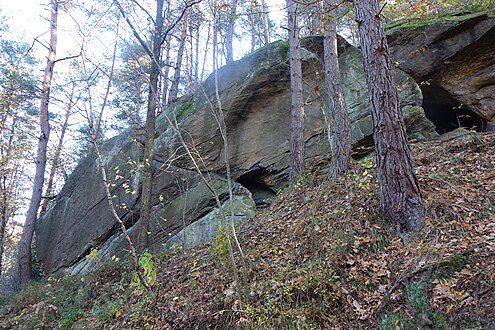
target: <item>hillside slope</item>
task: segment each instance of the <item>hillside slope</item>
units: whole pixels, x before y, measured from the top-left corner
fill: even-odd
[[[245,294],[243,298],[233,281],[227,256],[225,236],[219,235],[213,243],[195,249],[154,257],[154,264],[146,263],[150,279],[156,274],[154,288],[157,299],[152,305],[142,290],[133,285],[132,269],[118,260],[110,263],[103,269],[83,278],[51,278],[35,284],[3,304],[0,319],[0,329],[53,328],[94,329],[232,329],[236,328],[259,329],[429,329],[495,329],[495,139],[495,134],[468,133],[449,140],[417,144],[412,147],[426,210],[426,225],[415,241],[405,247],[378,214],[378,194],[372,158],[368,157],[355,162],[347,179],[332,185],[316,175],[310,175],[290,193],[280,194],[277,202],[237,230],[245,257],[244,262],[236,255]]]

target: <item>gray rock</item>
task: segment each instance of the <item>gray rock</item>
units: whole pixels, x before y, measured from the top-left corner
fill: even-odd
[[[163,244],[166,251],[175,251],[192,247],[212,241],[217,235],[219,231],[219,227],[224,225],[219,214],[220,210],[216,208],[209,213],[178,232]],[[232,218],[235,225],[236,225],[248,219],[251,219],[255,214],[256,206],[252,198],[248,194],[244,195],[236,195],[233,200],[234,214],[233,218],[231,216],[230,201],[226,201],[222,206],[222,209],[228,220],[227,226],[231,226],[230,222]]]
[[[426,87],[425,92],[432,91],[435,95],[440,91],[445,93],[445,97],[450,99],[452,107],[461,106],[489,123],[495,116],[495,55],[495,12],[489,13],[457,13],[447,16],[434,18],[429,22],[414,20],[404,20],[393,23],[389,28],[387,32],[393,60],[397,63],[400,68],[415,78],[417,82]]]
[[[214,196],[196,172],[190,160],[165,116],[177,116],[183,137],[195,154],[203,172],[209,178],[223,204],[228,198],[228,189],[225,177],[225,155],[221,136],[211,110],[214,91],[213,76],[202,85],[203,90],[195,95],[184,97],[166,109],[157,119],[156,157],[153,187],[151,230],[152,250],[159,251],[170,237],[186,236],[198,244],[214,234],[215,222],[212,214],[216,206]],[[234,179],[265,193],[276,190],[287,183],[290,125],[290,84],[287,47],[284,42],[276,42],[218,71],[219,90],[227,128],[228,148],[228,159]],[[49,212],[37,224],[37,255],[46,274],[65,270],[74,274],[84,272],[97,264],[86,257],[94,247],[103,260],[125,256],[126,243],[116,222],[109,211],[95,157],[91,154],[79,164],[68,180]],[[142,155],[142,149],[129,132],[107,141],[102,148],[119,214],[124,220],[133,239],[139,217],[141,177],[137,161]],[[321,37],[303,39],[305,59],[303,64],[304,78],[306,162],[310,171],[328,162],[329,149],[324,115],[325,99],[315,91],[315,85],[324,91],[323,51]],[[340,39],[339,48],[340,60],[346,100],[352,121],[353,142],[356,148],[372,145],[372,129],[366,85],[359,51]],[[397,68],[395,75],[409,138],[420,139],[436,137],[434,128],[421,109],[422,92],[412,78]],[[255,203],[245,196],[238,199],[250,207]],[[249,218],[251,210],[247,207],[242,218]],[[203,229],[206,235],[198,235]],[[237,185],[236,192],[243,190]]]

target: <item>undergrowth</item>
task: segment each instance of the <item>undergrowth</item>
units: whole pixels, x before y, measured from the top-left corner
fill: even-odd
[[[13,329],[38,328],[85,329],[174,329],[234,329],[360,329],[485,329],[495,328],[495,212],[495,169],[495,140],[493,135],[478,135],[441,144],[432,143],[413,145],[413,152],[426,211],[426,223],[416,240],[404,247],[385,220],[380,217],[378,191],[372,157],[354,162],[347,178],[331,184],[320,178],[308,178],[288,193],[280,194],[277,202],[237,229],[246,259],[237,263],[248,293],[247,299],[242,299],[224,261],[226,234],[219,234],[211,244],[178,253],[149,255],[143,264],[155,292],[156,303],[150,302],[143,291],[136,287],[132,268],[125,263],[114,261],[94,273],[81,277],[52,277],[32,284],[16,296],[1,300],[0,315],[0,328]]]

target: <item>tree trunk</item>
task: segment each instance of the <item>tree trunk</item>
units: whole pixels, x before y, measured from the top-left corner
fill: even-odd
[[[169,75],[170,68],[169,64],[170,58],[170,54],[171,34],[166,38],[165,45],[166,43],[165,50],[165,55],[163,61],[165,64],[165,66],[163,70],[162,79],[162,98],[161,102],[162,106],[162,110],[169,102],[169,89],[168,91]]]
[[[235,25],[235,21],[237,13],[237,0],[232,0],[230,10],[230,15],[229,15],[227,24],[225,40],[226,50],[226,62],[227,64],[233,62],[233,44]]]
[[[198,79],[200,83],[203,82],[205,74],[207,61],[207,56],[209,47],[208,47],[211,37],[211,29],[209,24],[208,23],[207,30],[204,53],[203,52],[202,68],[201,73],[199,79]]]
[[[251,1],[250,7],[249,18],[250,24],[251,44],[251,52],[255,52],[254,51],[256,47],[256,41],[257,35],[256,26],[255,13],[257,4],[253,1]]]
[[[351,153],[351,146],[352,142],[351,133],[350,121],[347,108],[345,102],[344,95],[341,83],[341,78],[338,57],[335,9],[337,4],[337,0],[324,1],[327,18],[324,27],[324,58],[326,85],[327,90],[328,104],[332,119],[329,129],[329,139],[331,150],[331,160],[330,177],[333,181],[338,177],[345,174],[348,170]]]
[[[321,5],[321,1],[312,1],[306,5],[305,12],[306,27],[305,31],[309,35],[316,35],[321,25],[322,20]],[[322,1],[326,2],[327,0]]]
[[[6,203],[7,202],[5,196],[2,201],[2,207],[0,213],[0,278],[1,278],[3,267],[3,258],[5,242],[6,230],[6,228],[8,220],[7,212]]]
[[[413,162],[408,145],[397,92],[391,70],[391,65],[388,44],[384,34],[384,26],[379,14],[379,0],[354,0],[356,19],[358,24],[364,67],[369,93],[374,130],[373,134],[376,152],[377,172],[380,194],[380,206],[383,216],[394,225],[398,233],[407,241],[403,234],[417,229],[422,226],[424,212],[418,182],[414,172]]]
[[[183,22],[181,34],[179,42],[179,46],[177,54],[176,64],[174,70],[174,77],[171,85],[168,102],[171,103],[177,100],[178,96],[179,85],[180,79],[180,75],[184,50],[186,44],[186,40],[188,27],[188,15],[186,11]]]
[[[194,92],[199,89],[198,88],[201,82],[199,79],[199,56],[200,36],[200,30],[199,26],[197,27],[195,38],[195,51],[193,64],[194,66],[194,81],[193,92]]]
[[[155,135],[155,125],[157,102],[157,94],[158,80],[160,71],[159,62],[162,42],[163,18],[163,14],[164,0],[157,0],[156,23],[153,38],[153,45],[151,63],[149,90],[146,123],[146,132],[145,155],[143,163],[143,181],[141,199],[142,197],[142,205],[140,217],[137,249],[138,253],[142,253],[149,245],[149,225],[151,214],[151,201],[152,193],[154,149]]]
[[[42,204],[40,212],[40,217],[44,215],[48,208],[51,197],[49,196],[52,194],[54,178],[57,170],[60,157],[63,146],[65,136],[68,126],[68,122],[71,114],[73,103],[72,99],[74,94],[75,84],[73,81],[72,90],[70,96],[69,104],[65,115],[64,122],[62,126],[61,132],[58,144],[55,151],[50,170],[47,186],[45,193],[45,197]]]
[[[290,148],[289,171],[289,182],[291,185],[295,184],[298,178],[304,174],[304,111],[302,99],[302,71],[298,23],[297,12],[299,7],[298,3],[293,0],[286,0],[288,15],[290,53],[291,99],[292,97],[291,116],[291,131]]]
[[[34,232],[34,228],[41,201],[46,163],[47,147],[50,131],[48,109],[52,78],[56,57],[57,37],[58,4],[57,0],[51,0],[50,35],[50,46],[47,63],[44,74],[44,78],[42,83],[40,113],[40,124],[41,132],[38,143],[36,161],[36,169],[34,179],[32,195],[27,213],[22,235],[19,245],[18,257],[19,273],[19,282],[22,288],[30,282],[32,273],[31,254],[31,245]]]
[[[14,147],[14,138],[17,126],[17,115],[12,115],[12,122],[10,128],[5,132],[6,121],[11,103],[9,98],[6,105],[5,121],[2,122],[0,126],[0,136],[8,136],[8,141],[5,145],[4,141],[0,140],[1,145],[0,152],[0,169],[2,173],[0,185],[0,275],[1,277],[3,266],[3,258],[6,235],[6,227],[13,214],[12,210],[12,206],[14,199],[14,187],[16,180],[18,168],[16,159],[12,165],[8,163],[13,159],[12,154]]]
[[[266,4],[266,0],[262,0],[261,2],[262,8],[262,14],[264,38],[265,45],[269,44],[270,42],[269,25],[268,8]]]

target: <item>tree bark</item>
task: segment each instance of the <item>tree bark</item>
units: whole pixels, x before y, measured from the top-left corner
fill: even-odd
[[[143,183],[141,193],[141,211],[138,231],[137,248],[139,253],[143,252],[145,248],[149,246],[149,225],[151,214],[151,199],[152,191],[154,150],[155,132],[156,111],[158,103],[158,81],[161,69],[159,65],[162,44],[166,41],[170,33],[183,18],[187,10],[194,5],[198,4],[202,0],[193,1],[186,4],[181,14],[163,33],[164,18],[163,14],[164,0],[157,0],[157,7],[153,38],[153,45],[151,50],[145,41],[139,34],[118,0],[113,1],[131,29],[135,37],[151,59],[151,64],[148,101],[146,121],[146,130],[145,153],[142,167],[143,177]]]
[[[418,229],[422,226],[424,212],[418,182],[414,172],[413,162],[407,142],[398,95],[392,75],[390,55],[387,41],[384,34],[384,27],[379,11],[379,0],[355,0],[354,4],[360,37],[360,42],[363,55],[363,62],[369,93],[374,130],[373,134],[376,154],[377,172],[380,194],[380,206],[383,216],[395,226],[397,232],[407,243],[407,238],[404,234]]]
[[[166,40],[165,43],[166,44],[165,48],[165,52],[164,56],[163,61],[165,64],[165,66],[163,70],[162,79],[162,98],[161,102],[162,106],[162,110],[168,103],[169,97],[168,82],[169,84],[169,74],[170,68],[169,64],[170,58],[170,53],[171,35],[169,35]]]
[[[226,31],[225,41],[226,53],[226,62],[227,64],[233,62],[233,44],[235,25],[235,21],[237,13],[237,0],[232,0],[230,7],[230,13],[228,19]]]
[[[199,79],[199,59],[200,39],[201,35],[200,34],[200,29],[199,24],[196,30],[195,41],[195,49],[193,65],[194,65],[194,73],[193,82],[194,84],[192,92],[194,93],[198,88],[201,82]]]
[[[41,132],[38,143],[36,161],[36,167],[33,186],[33,190],[19,246],[18,256],[19,276],[19,283],[22,288],[30,282],[32,275],[31,252],[31,245],[34,232],[34,228],[41,201],[46,163],[47,147],[50,131],[48,108],[52,77],[56,58],[57,37],[58,4],[57,0],[51,0],[50,35],[50,45],[46,68],[45,69],[41,92],[40,117],[40,124]]]
[[[6,234],[6,229],[8,221],[6,202],[7,202],[6,197],[7,196],[4,196],[1,201],[3,205],[2,206],[0,213],[0,276],[1,278],[3,267],[3,258],[5,242]],[[4,179],[3,177],[2,180]]]
[[[72,111],[74,91],[75,87],[75,82],[73,82],[71,94],[70,95],[69,104],[65,114],[64,121],[62,127],[60,136],[51,165],[47,187],[45,193],[45,197],[42,204],[40,212],[40,217],[44,215],[48,208],[53,188],[53,184],[58,166],[60,157],[62,151],[65,135],[68,127],[69,121],[70,116]]]
[[[157,90],[160,71],[159,62],[162,42],[163,18],[163,14],[164,0],[158,0],[157,5],[155,29],[153,37],[153,45],[151,63],[149,90],[146,123],[146,132],[145,155],[142,170],[143,168],[142,203],[142,207],[140,216],[139,227],[138,242],[137,247],[138,253],[142,253],[149,245],[149,226],[151,214],[151,201],[152,193],[154,149],[155,135],[155,126],[157,102]]]
[[[0,169],[2,173],[0,184],[0,275],[1,277],[3,266],[3,257],[6,238],[6,230],[7,224],[13,215],[12,205],[14,200],[14,189],[18,171],[17,163],[16,159],[12,165],[8,163],[13,159],[12,154],[14,148],[14,138],[17,126],[17,115],[13,114],[12,117],[12,122],[9,129],[5,132],[5,126],[11,102],[9,97],[6,103],[6,110],[5,119],[0,126],[0,136],[8,136],[8,141],[5,146],[4,141],[0,140],[1,145],[0,150]]]
[[[185,45],[186,45],[186,41],[188,26],[188,16],[187,11],[184,15],[181,33],[177,55],[176,64],[174,70],[174,77],[171,86],[169,96],[168,103],[171,103],[177,100],[178,96],[180,77],[182,63]]]
[[[286,0],[288,15],[289,34],[290,56],[291,97],[292,104],[291,109],[291,129],[289,167],[289,183],[292,185],[296,183],[297,179],[304,174],[304,111],[302,99],[302,71],[298,22],[297,15],[299,4],[293,0]]]
[[[316,35],[321,25],[322,21],[321,1],[312,1],[306,5],[305,12],[306,28],[303,30],[307,30],[307,35]],[[322,1],[326,3],[326,0]]]
[[[269,44],[270,42],[269,24],[268,9],[267,5],[266,4],[266,0],[262,0],[261,2],[262,8],[263,32],[265,45]]]
[[[250,7],[249,18],[250,24],[251,44],[251,52],[254,52],[256,45],[256,40],[257,36],[256,25],[255,15],[256,7],[257,5],[255,1],[251,1]]]
[[[338,177],[344,175],[348,170],[351,153],[351,147],[352,143],[350,121],[347,108],[345,102],[344,95],[341,83],[341,78],[338,57],[335,9],[337,4],[336,0],[324,1],[325,11],[327,17],[324,27],[324,61],[328,104],[332,119],[329,129],[329,139],[331,150],[331,160],[330,177],[333,181]]]

